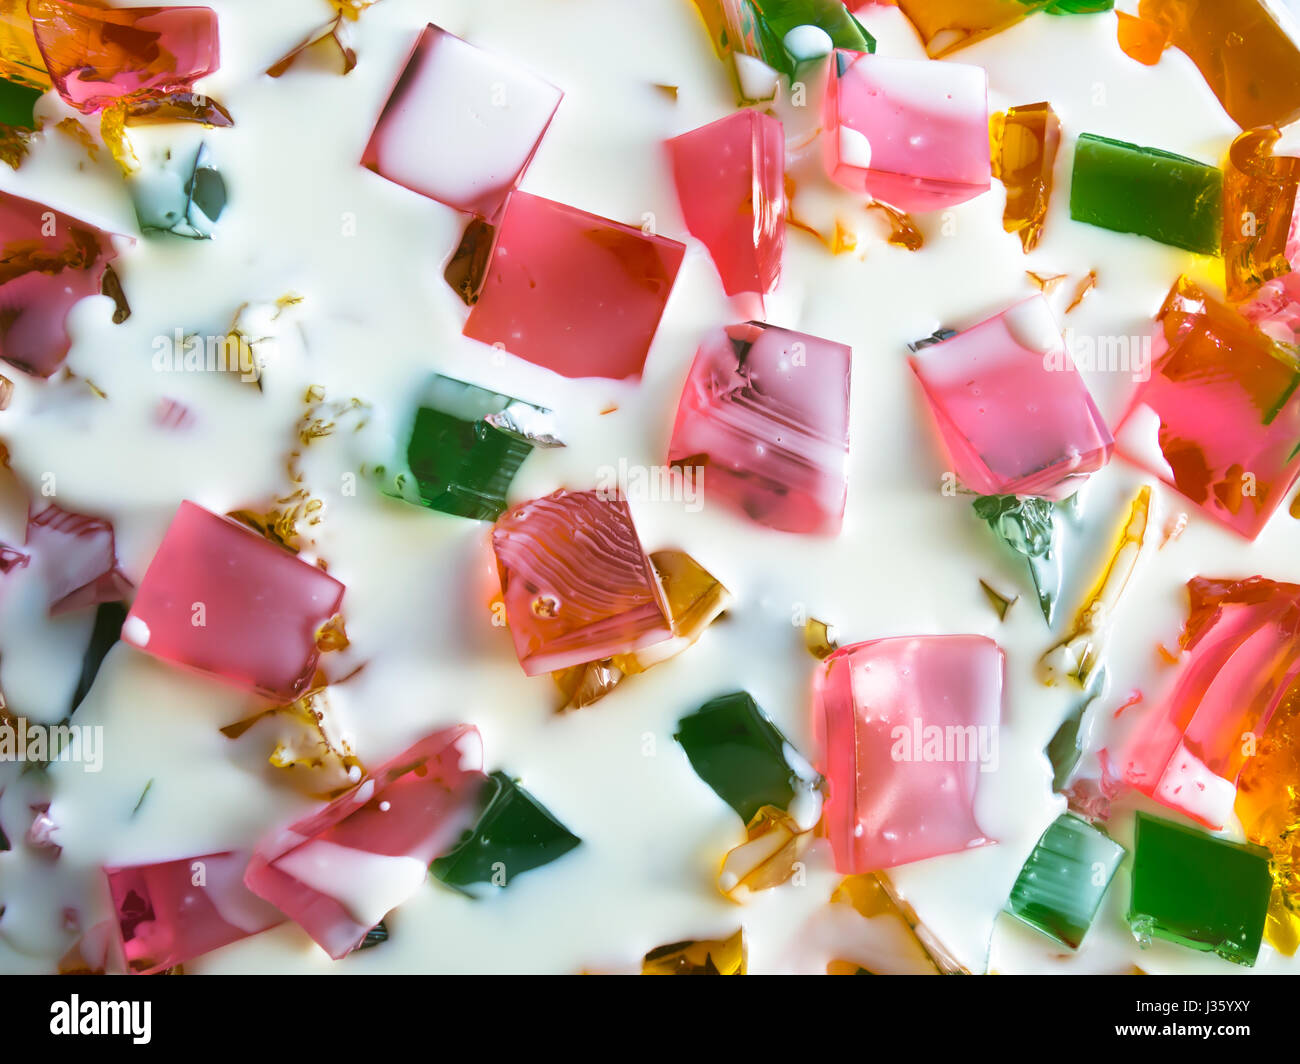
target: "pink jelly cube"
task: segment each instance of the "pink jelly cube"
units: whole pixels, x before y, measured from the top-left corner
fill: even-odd
[[[822,138],[826,169],[834,181],[856,192],[863,192],[909,213],[930,211],[960,204],[990,189],[991,167],[986,73],[979,67],[946,62],[894,58],[839,50],[834,55],[827,86]]]
[[[705,245],[713,259],[728,295],[750,292],[763,294],[773,290],[779,278],[785,234],[786,204],[784,185],[784,135],[781,120],[750,110],[744,110],[667,141],[675,182],[687,229]]]
[[[1272,715],[1300,677],[1300,587],[1255,577],[1239,581],[1214,580],[1198,577],[1189,582],[1190,614],[1180,642],[1189,657],[1169,697],[1143,718],[1119,761],[1125,781],[1155,800],[1219,831],[1232,819],[1237,780],[1247,758],[1246,737],[1263,735]]]
[[[814,681],[814,722],[822,748],[821,769],[831,784],[824,820],[839,873],[866,873],[992,843],[976,820],[974,805],[982,774],[996,770],[1005,656],[995,642],[979,635],[888,637],[842,647],[822,662]]]
[[[280,924],[286,919],[281,912],[249,891],[243,881],[249,855],[224,852],[161,863],[104,869],[116,915],[116,927],[128,971],[139,974],[155,974]]]
[[[1036,295],[943,342],[925,347],[911,357],[911,364],[927,396],[955,473],[965,486],[980,495],[1006,494],[1035,495],[1059,500],[1073,493],[1088,475],[1107,464],[1115,443],[1068,351],[1046,299]]]
[[[72,106],[85,113],[95,112],[123,98],[189,90],[197,79],[215,71],[219,65],[218,20],[215,12],[206,7],[139,7],[111,8],[69,0],[29,0],[28,7],[37,44],[57,91]]]
[[[698,350],[680,400],[669,448],[669,463],[701,468],[704,496],[723,500],[758,523],[784,531],[833,535],[841,529],[846,497],[846,470],[849,442],[850,346],[802,333],[752,321],[710,333]]]
[[[659,582],[637,536],[628,505],[621,496],[597,491],[575,492],[563,491],[513,507],[497,521],[492,534],[507,620],[520,663],[527,675],[536,675],[637,650],[672,637]]]
[[[471,726],[459,725],[433,733],[365,777],[356,786],[318,812],[272,834],[259,844],[244,879],[248,888],[295,920],[332,958],[339,959],[358,947],[373,926],[426,885],[429,863],[456,844],[479,812],[479,799],[487,779],[482,773],[483,753],[479,733]]]
[[[102,603],[123,601],[133,587],[117,566],[114,529],[106,519],[68,512],[52,504],[29,516],[27,531],[27,544],[41,569],[49,590],[50,614],[55,615],[75,609],[97,606]]]
[[[392,181],[452,207],[490,217],[496,213],[530,162],[563,96],[561,91],[509,60],[486,53],[431,23],[423,32],[379,118],[361,163]]]
[[[567,377],[639,378],[683,257],[685,245],[540,197],[515,191],[506,204],[481,292],[464,328],[465,335],[503,349]]]
[[[345,588],[339,581],[236,522],[220,517],[188,501],[182,503],[145,575],[122,630],[123,640],[164,660],[212,675],[271,698],[289,701],[301,694],[312,678],[319,654],[315,640],[319,629],[339,611]]]

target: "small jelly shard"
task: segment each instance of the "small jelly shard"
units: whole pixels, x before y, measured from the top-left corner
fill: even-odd
[[[809,653],[819,660],[823,660],[836,650],[839,645],[832,627],[824,622],[811,618],[804,625],[804,644]]]
[[[786,205],[784,185],[785,142],[781,120],[750,110],[741,111],[667,141],[676,188],[688,230],[706,246],[717,268],[727,295],[770,292],[779,280],[785,233]]]
[[[561,100],[563,92],[511,61],[485,52],[433,24],[426,26],[378,119],[360,163],[395,183],[452,207],[491,218],[496,214],[531,160]]]
[[[1016,880],[1006,907],[1009,913],[1071,949],[1078,949],[1098,912],[1104,896],[1126,852],[1121,846],[1083,820],[1071,814],[1064,814],[1052,823],[1038,841]]]
[[[620,379],[640,376],[686,249],[683,244],[540,197],[515,191],[506,204],[484,284],[464,328],[465,336],[496,346],[567,377],[598,377]]]
[[[206,146],[200,145],[191,158],[167,152],[166,160],[156,167],[147,167],[132,176],[128,184],[140,226],[143,232],[166,232],[191,239],[210,239],[227,202],[226,186],[218,170],[211,164]]]
[[[1131,58],[1147,66],[1153,66],[1157,64],[1169,42],[1168,36],[1160,24],[1121,11],[1117,13],[1117,37],[1119,46],[1123,52]]]
[[[922,967],[931,969],[929,973],[922,972],[917,974],[969,974],[962,964],[952,957],[948,950],[919,919],[912,907],[902,897],[884,873],[851,874],[843,879],[832,894],[830,900],[832,905],[849,904],[856,912],[867,920],[884,919],[900,924],[910,942],[923,957]]]
[[[146,7],[113,9],[74,0],[29,0],[28,6],[37,43],[56,90],[68,103],[84,113],[93,113],[126,97],[189,90],[195,81],[215,71],[219,65],[218,25],[216,12],[204,7]]]
[[[807,762],[803,760],[748,693],[739,692],[715,698],[680,720],[675,738],[681,744],[697,774],[749,825],[766,805],[788,812],[807,829],[816,823],[813,807],[820,812],[819,777]]]
[[[1103,685],[1100,681],[1103,674],[1099,674],[1090,691],[1064,720],[1043,750],[1053,770],[1052,791],[1063,794],[1083,754],[1082,733],[1084,717]]]
[[[930,211],[958,205],[988,190],[991,183],[986,73],[979,67],[837,51],[827,85],[822,139],[826,171],[835,182],[853,191],[868,194],[906,212]]]
[[[367,932],[365,937],[357,948],[358,951],[374,948],[388,941],[390,934],[385,922],[382,920]]]
[[[581,664],[553,672],[552,676],[563,697],[564,701],[559,710],[584,708],[599,701],[614,690],[625,678],[623,672],[612,664],[612,659],[607,659]]]
[[[910,216],[884,203],[873,202],[866,205],[865,209],[881,217],[888,227],[885,240],[892,246],[911,251],[920,250],[924,244],[924,236]]]
[[[1107,464],[1115,443],[1072,359],[1049,305],[1041,294],[1036,294],[944,342],[914,353],[909,360],[926,394],[955,474],[966,487],[981,495],[1029,494],[1058,500],[1074,493],[1087,476]]]
[[[1096,270],[1092,270],[1078,282],[1072,295],[1071,302],[1066,306],[1065,313],[1069,314],[1083,304],[1088,295],[1095,289],[1098,283],[1098,275]]]
[[[230,128],[235,124],[228,110],[219,102],[204,94],[185,91],[175,92],[125,100],[116,106],[121,108],[123,125],[142,125],[171,122],[195,122],[210,128]]]
[[[127,612],[126,606],[119,602],[105,602],[98,605],[90,639],[83,657],[80,674],[69,708],[69,716],[75,712],[92,687],[102,664],[108,653],[119,640]]]
[[[1158,326],[1149,379],[1139,387],[1116,433],[1119,452],[1180,492],[1209,515],[1250,540],[1256,538],[1300,475],[1300,455],[1295,448],[1300,436],[1300,360],[1229,307],[1220,303],[1185,276],[1176,282],[1156,317]]]
[[[723,861],[718,880],[719,891],[733,901],[743,904],[753,893],[783,885],[794,876],[798,864],[812,837],[812,832],[802,828],[796,820],[783,810],[773,806],[763,806],[748,825],[746,842],[728,852]]]
[[[473,727],[460,725],[434,732],[360,780],[357,786],[318,812],[267,836],[258,846],[245,874],[245,885],[300,925],[334,960],[358,947],[372,928],[392,910],[421,890],[432,861],[453,846],[473,820],[484,782],[481,739]]]
[[[1300,678],[1300,585],[1275,583],[1257,576],[1243,581],[1212,580],[1197,576],[1189,582],[1189,617],[1180,638],[1180,648],[1191,655],[1166,701],[1145,715],[1125,750],[1122,767],[1125,781],[1162,804],[1183,813],[1213,829],[1221,829],[1231,818],[1238,777],[1254,749],[1252,738],[1263,735],[1274,712]]]
[[[140,586],[122,632],[123,640],[165,661],[218,677],[250,691],[283,701],[298,698],[307,687],[320,654],[315,642],[316,632],[339,611],[345,588],[339,581],[238,524],[185,501],[180,506]]]
[[[275,742],[267,762],[282,772],[275,774],[300,792],[319,799],[335,799],[348,790],[363,776],[364,768],[339,728],[330,706],[327,689],[313,690],[291,703],[269,709],[220,729],[230,739],[238,739],[264,722],[269,722],[275,730],[268,732]],[[263,739],[268,733],[260,728]]]
[[[974,803],[981,775],[996,768],[997,736],[1002,707],[1004,655],[995,642],[978,635],[892,637],[849,645],[833,653],[814,674],[814,719],[822,745],[822,767],[830,783],[830,795],[826,805],[826,826],[838,872],[868,873],[994,842],[975,820]]]
[[[636,534],[629,507],[623,497],[597,492],[560,492],[516,506],[498,520],[492,534],[508,624],[521,665],[529,676],[639,650],[673,636],[658,580]]]
[[[1137,234],[1179,248],[1205,254],[1218,254],[1223,220],[1223,173],[1218,168],[1169,152],[1090,134],[1081,134],[1076,143],[1070,194],[1070,214],[1074,220],[1123,233]]]
[[[1046,8],[1052,0],[898,0],[898,5],[920,35],[931,58],[939,58],[955,50],[1007,29],[1033,12]]]
[[[481,812],[477,820],[454,847],[432,863],[431,870],[434,877],[451,887],[467,891],[481,884],[504,889],[519,875],[553,862],[579,845],[581,841],[516,780],[501,772],[493,772],[485,784],[479,799]]]
[[[479,520],[494,521],[508,508],[506,500],[512,481],[535,446],[560,446],[552,411],[445,376],[435,374],[418,399],[405,450],[391,466],[376,467],[372,471],[386,495],[445,513]]]
[[[132,585],[118,567],[113,527],[106,519],[66,511],[52,503],[28,518],[27,543],[44,575],[49,590],[49,608],[51,615],[122,600],[129,595]]]
[[[1006,190],[1006,204],[1003,216],[1003,227],[1007,233],[1018,233],[1025,253],[1034,249],[1040,238],[1053,187],[1053,173],[1061,136],[1060,120],[1049,104],[1044,102],[1010,108],[1007,112],[995,114],[991,119],[992,175],[1004,183]]]
[[[822,31],[816,35],[819,40],[829,39],[832,47],[864,52],[875,52],[876,41],[840,0],[694,0],[705,23],[719,58],[733,57],[745,93],[741,62],[748,57],[793,78],[800,62],[826,54],[821,48],[806,49],[800,45],[812,36],[805,28]]]
[[[642,969],[642,975],[746,975],[746,951],[742,928],[726,940],[704,940],[679,942],[659,947],[646,954]]]
[[[1009,610],[1018,600],[1019,596],[1009,597],[1003,594],[981,579],[979,584],[987,600],[997,614],[1000,621],[1004,620]]]
[[[335,54],[340,62],[342,75],[347,76],[357,65],[357,56],[352,44],[351,30],[347,22],[355,20],[355,15],[349,19],[341,12],[334,20],[314,32],[282,57],[266,70],[268,77],[279,78],[289,71],[304,55],[317,49],[328,50]]]
[[[36,40],[26,0],[0,0],[0,76],[29,86],[42,92],[51,87],[51,80]]]
[[[244,887],[243,876],[248,860],[247,854],[222,852],[161,863],[104,869],[116,914],[116,925],[128,971],[139,974],[154,974],[283,923],[285,916]]]
[[[1281,135],[1275,128],[1245,131],[1233,141],[1225,169],[1223,246],[1228,299],[1235,303],[1247,299],[1264,283],[1288,273],[1292,268],[1287,255],[1287,246],[1297,209],[1297,191],[1300,187],[1300,158],[1273,155],[1272,150]]]
[[[978,497],[973,504],[976,515],[987,523],[1000,540],[1017,553],[1025,557],[1029,567],[1040,609],[1047,623],[1051,624],[1063,577],[1060,557],[1057,549],[1060,527],[1059,503],[1033,496],[995,495]]]
[[[713,331],[701,344],[690,369],[677,412],[667,460],[677,467],[701,467],[709,498],[724,501],[760,524],[787,532],[834,535],[840,531],[846,501],[851,350],[847,345],[754,321]]]
[[[1138,11],[1141,18],[1159,26],[1169,41],[1193,61],[1225,110],[1244,129],[1274,125],[1283,126],[1300,117],[1300,46],[1263,0],[1141,0]]]
[[[1229,961],[1253,967],[1262,939],[1271,888],[1267,850],[1260,846],[1232,842],[1138,811],[1137,818],[1131,900],[1127,917],[1138,944],[1147,945],[1153,936],[1201,951],[1212,951]]]
[[[467,223],[460,242],[445,267],[444,278],[467,306],[472,306],[477,300],[485,279],[496,234],[496,228],[484,219],[474,216]]]

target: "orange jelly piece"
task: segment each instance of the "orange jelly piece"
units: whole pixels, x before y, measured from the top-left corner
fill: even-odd
[[[1300,157],[1272,156],[1272,149],[1281,135],[1275,128],[1247,130],[1237,137],[1231,146],[1224,181],[1224,225],[1223,240],[1227,293],[1234,302],[1248,299],[1263,283],[1290,272],[1286,249],[1300,185]]]
[[[1048,6],[1050,0],[898,0],[898,6],[912,23],[924,41],[927,53],[932,58],[938,58],[964,46],[976,42],[1010,27],[1032,13]]]
[[[1157,64],[1168,42],[1168,38],[1160,25],[1154,22],[1122,12],[1117,12],[1117,36],[1120,49],[1132,59],[1149,66]]]
[[[1053,172],[1061,135],[1060,120],[1047,102],[1009,108],[1008,112],[995,114],[990,123],[993,176],[1003,182],[1006,188],[1006,204],[1003,217],[1004,231],[1019,233],[1024,252],[1030,252],[1039,241],[1053,186]]]

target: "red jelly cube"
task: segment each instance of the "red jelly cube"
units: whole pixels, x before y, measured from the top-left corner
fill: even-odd
[[[66,511],[53,504],[28,517],[27,544],[43,574],[49,589],[50,612],[53,616],[66,611],[125,600],[132,586],[118,567],[113,526],[107,520]]]

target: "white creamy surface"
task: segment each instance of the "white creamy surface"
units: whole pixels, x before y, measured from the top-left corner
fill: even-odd
[[[330,694],[358,756],[374,766],[439,725],[467,721],[482,730],[488,767],[510,771],[584,841],[576,851],[474,902],[430,882],[387,918],[389,942],[334,963],[292,923],[187,964],[191,972],[633,972],[651,947],[746,930],[750,972],[823,971],[831,958],[916,957],[853,914],[825,909],[838,878],[822,841],[809,852],[807,878],[733,906],[714,887],[722,855],[745,837],[739,819],[695,774],[672,736],[678,719],[715,695],[746,688],[809,758],[811,658],[801,646],[804,615],[833,623],[842,642],[923,633],[981,633],[1007,651],[1007,702],[997,771],[982,776],[978,821],[1000,843],[896,870],[892,877],[926,924],[968,968],[1004,971],[1246,971],[1163,942],[1140,951],[1125,925],[1130,861],[1122,867],[1084,947],[1074,956],[998,911],[1035,840],[1062,809],[1042,748],[1080,696],[1036,681],[1037,658],[1061,637],[1146,476],[1118,458],[1085,488],[1085,531],[1070,542],[1069,580],[1052,633],[1037,612],[1024,563],[1001,549],[963,497],[941,493],[945,463],[904,345],[939,328],[968,326],[1033,293],[1025,269],[1070,277],[1048,295],[1058,317],[1089,270],[1099,286],[1063,323],[1079,336],[1142,335],[1188,256],[1152,242],[1071,222],[1067,212],[1072,140],[1085,130],[1220,162],[1236,130],[1189,61],[1175,50],[1148,69],[1118,51],[1114,16],[1038,17],[953,57],[988,69],[991,110],[1049,99],[1066,130],[1045,235],[1031,256],[1001,227],[1002,185],[949,213],[921,216],[927,246],[915,254],[872,240],[836,258],[805,232],[789,230],[782,289],[768,300],[769,321],[853,345],[850,488],[843,534],[830,542],[768,531],[707,502],[699,513],[676,502],[631,501],[646,549],[684,548],[736,594],[732,610],[692,648],[589,708],[557,717],[552,681],[522,675],[507,632],[491,625],[487,526],[344,488],[367,443],[344,427],[303,454],[306,485],[327,503],[313,549],[345,585],[349,662],[367,666]],[[97,400],[81,382],[16,380],[15,400],[0,422],[16,471],[31,485],[53,472],[60,506],[111,518],[124,571],[137,586],[177,504],[185,497],[219,512],[261,506],[290,489],[284,467],[308,384],[372,405],[370,432],[397,431],[427,374],[440,371],[555,409],[566,448],[535,451],[514,484],[513,500],[595,485],[601,466],[661,464],[686,369],[705,331],[736,319],[705,250],[685,234],[660,142],[733,111],[733,89],[689,0],[382,0],[355,24],[360,66],[346,78],[305,64],[275,81],[260,73],[328,17],[322,0],[209,0],[221,15],[222,69],[202,86],[230,109],[237,125],[205,135],[231,196],[212,242],[142,238],[116,167],[49,131],[17,174],[0,166],[0,186],[138,238],[116,263],[134,314],[118,327],[100,297],[75,308],[70,367],[108,395]],[[639,385],[567,380],[460,336],[466,310],[440,276],[464,218],[357,164],[407,50],[430,20],[488,50],[517,59],[566,93],[522,188],[688,242],[688,253]],[[15,849],[0,856],[0,972],[49,971],[70,943],[61,910],[77,906],[86,928],[109,913],[99,868],[246,848],[315,807],[258,764],[270,752],[227,740],[217,729],[250,713],[244,695],[117,645],[74,721],[106,728],[102,772],[59,763],[45,777],[0,764],[0,815]],[[1175,646],[1191,575],[1300,580],[1295,523],[1283,506],[1253,546],[1192,511],[1184,534],[1143,560],[1120,605],[1108,652],[1111,687],[1094,708],[1098,744],[1155,707],[1176,671],[1160,665],[1155,645]],[[0,681],[12,709],[42,722],[60,719],[75,685],[91,615],[46,619],[29,569],[0,584]],[[229,378],[152,369],[155,337],[223,332],[242,303],[271,301],[298,292],[262,392]],[[867,7],[860,16],[887,55],[922,58],[920,42],[896,9]],[[48,800],[62,854],[57,862],[23,844],[31,803]],[[1126,406],[1128,375],[1083,369],[1110,424]],[[152,412],[164,397],[187,404],[195,420],[182,430],[156,427]],[[7,486],[0,540],[21,544],[22,503]],[[1021,599],[1000,623],[979,587],[980,577]],[[1157,484],[1155,529],[1190,506]],[[190,131],[162,125],[131,134],[143,147]],[[1265,946],[1255,971],[1300,970]],[[1110,829],[1128,847],[1133,817],[1122,805]],[[67,111],[51,93],[39,105],[49,127]],[[1135,689],[1145,702],[1110,718]],[[675,103],[654,85],[678,86]]]

